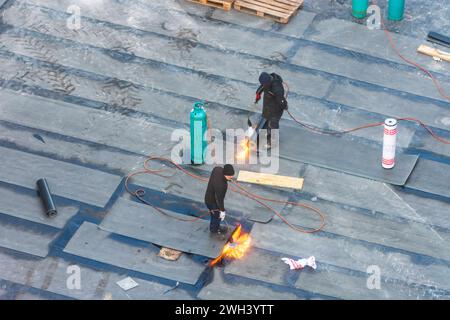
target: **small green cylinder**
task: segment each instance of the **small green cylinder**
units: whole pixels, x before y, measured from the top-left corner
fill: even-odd
[[[356,18],[361,19],[365,17],[366,17],[367,13],[368,6],[369,4],[369,0],[352,0],[352,15]]]
[[[405,0],[389,0],[388,7],[388,19],[391,20],[396,20],[398,21],[403,19],[404,10],[405,6]]]
[[[207,125],[207,115],[202,102],[195,102],[190,114],[190,125],[191,147],[191,160],[192,164],[203,164],[205,160],[205,156],[207,145],[206,137]]]

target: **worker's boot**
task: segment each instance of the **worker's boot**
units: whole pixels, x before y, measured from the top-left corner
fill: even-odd
[[[226,239],[226,234],[223,234],[219,232],[215,233],[210,233],[210,236],[220,241],[225,241]]]
[[[228,231],[228,227],[226,226],[220,226],[219,229],[218,233],[226,235]]]
[[[228,232],[228,228],[225,226],[221,226],[217,232],[211,232],[211,236],[215,237],[217,239],[222,241],[226,240],[227,232]]]
[[[268,140],[265,145],[266,150],[274,150],[278,149],[279,145],[279,141],[276,139],[270,139],[272,140]]]

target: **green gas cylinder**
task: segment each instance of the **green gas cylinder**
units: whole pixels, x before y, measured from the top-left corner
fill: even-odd
[[[191,148],[191,160],[192,164],[203,164],[205,159],[205,153],[207,146],[206,136],[207,126],[207,115],[204,106],[204,102],[195,102],[191,111],[190,116],[190,126]]]
[[[369,3],[369,0],[352,0],[352,15],[356,18],[361,19],[365,17],[366,17],[368,7]]]
[[[388,19],[391,20],[402,20],[403,18],[404,11],[405,5],[405,0],[389,0],[388,5]]]

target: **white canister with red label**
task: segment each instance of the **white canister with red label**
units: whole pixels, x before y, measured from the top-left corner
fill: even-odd
[[[392,169],[395,165],[396,142],[397,134],[397,120],[390,118],[385,120],[384,129],[383,147],[382,162],[382,167],[386,169]]]

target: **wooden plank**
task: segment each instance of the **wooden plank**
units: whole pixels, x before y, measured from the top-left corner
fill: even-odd
[[[241,170],[237,180],[239,181],[257,184],[267,185],[277,187],[291,188],[300,190],[303,188],[304,178],[298,178],[286,176],[276,175],[261,173],[245,171]]]
[[[432,57],[436,57],[448,62],[450,62],[450,53],[442,51],[438,49],[433,48],[425,45],[420,45],[417,50],[418,52]]]
[[[232,5],[234,1],[235,0],[187,0],[194,3],[210,6],[228,11],[231,10]]]

